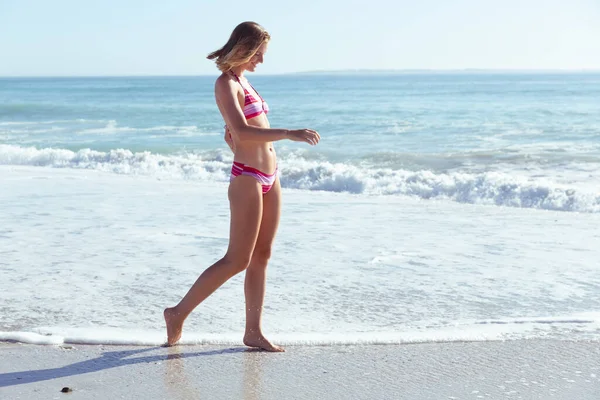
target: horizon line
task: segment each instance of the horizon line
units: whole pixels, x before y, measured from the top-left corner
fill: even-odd
[[[600,68],[580,68],[576,69],[570,68],[542,68],[538,69],[514,68],[469,68],[435,69],[420,68],[406,69],[378,69],[361,68],[357,69],[307,70],[303,71],[257,74],[259,76],[307,75],[344,74],[380,74],[389,73],[404,74],[419,73],[423,74],[450,73],[600,73]],[[219,75],[217,71],[213,74],[206,73],[194,74],[130,74],[82,75],[0,75],[0,79],[11,78],[148,78],[171,77],[206,77]]]

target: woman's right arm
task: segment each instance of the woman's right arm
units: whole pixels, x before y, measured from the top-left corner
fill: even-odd
[[[312,145],[316,145],[320,141],[320,136],[316,131],[308,129],[291,130],[283,129],[263,128],[249,125],[246,120],[238,100],[238,88],[231,79],[223,76],[217,80],[215,86],[215,96],[220,111],[229,129],[237,136],[240,141],[247,141],[270,142],[287,139],[306,142]]]

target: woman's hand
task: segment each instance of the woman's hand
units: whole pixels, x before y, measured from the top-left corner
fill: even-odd
[[[313,146],[317,144],[320,140],[320,136],[318,132],[310,129],[301,129],[297,130],[291,130],[288,134],[288,138],[293,141],[306,142]]]
[[[225,125],[225,130],[224,139],[225,141],[228,145],[233,153],[235,153],[235,144],[232,137],[231,133],[228,127],[226,126]]]

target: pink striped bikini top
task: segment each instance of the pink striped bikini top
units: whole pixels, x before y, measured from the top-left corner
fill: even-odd
[[[232,72],[233,75],[241,86],[243,88],[245,97],[244,102],[243,112],[247,120],[256,117],[262,113],[267,114],[269,110],[268,105],[264,100],[253,87],[250,83],[250,87],[255,91],[259,98],[259,99],[253,96],[244,86],[239,78],[236,74]]]

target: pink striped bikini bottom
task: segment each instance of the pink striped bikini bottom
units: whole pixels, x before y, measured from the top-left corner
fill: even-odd
[[[273,174],[267,174],[257,169],[253,168],[241,163],[234,161],[232,167],[230,178],[230,181],[236,177],[241,175],[245,175],[250,176],[257,180],[261,184],[262,188],[262,193],[265,194],[270,190],[276,179],[278,174],[278,167]]]

